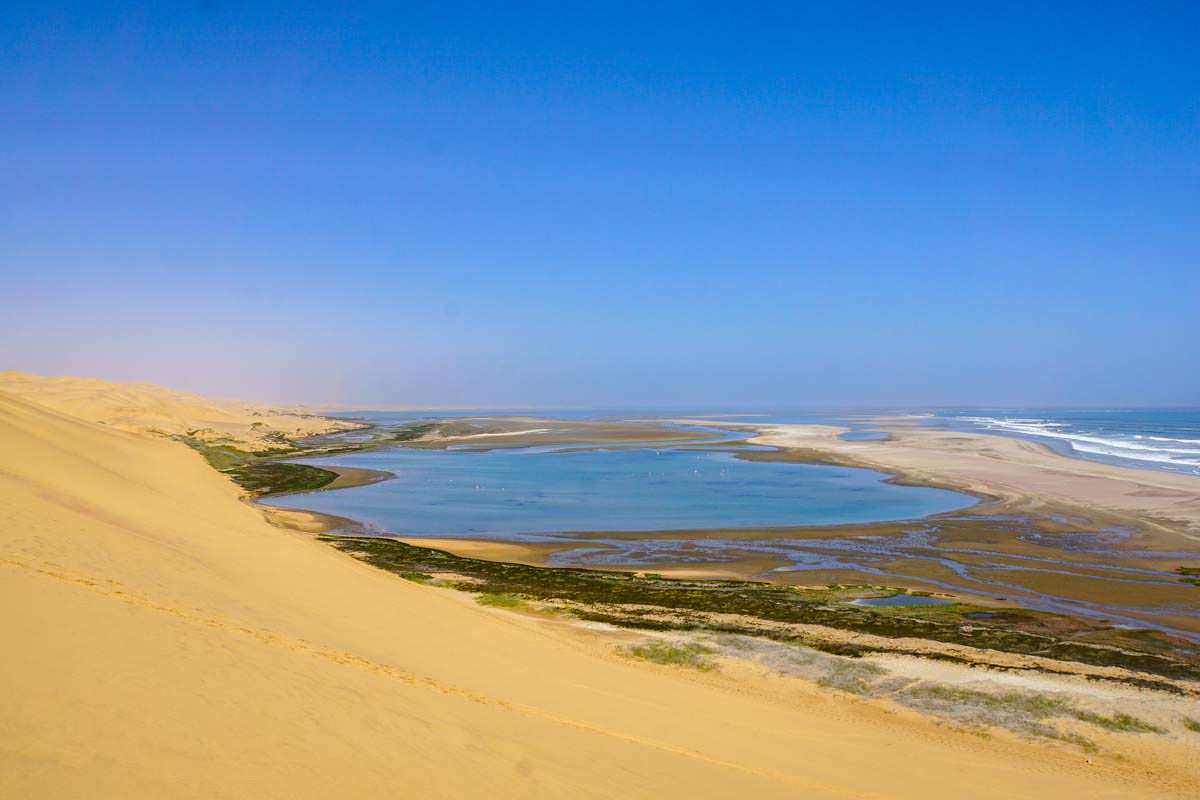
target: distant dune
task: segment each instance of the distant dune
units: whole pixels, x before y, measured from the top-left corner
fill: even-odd
[[[83,419],[130,431],[153,433],[169,436],[189,436],[209,442],[230,444],[246,450],[265,450],[277,445],[279,437],[307,436],[354,428],[354,424],[306,413],[296,408],[280,409],[257,403],[216,400],[151,384],[119,384],[97,379],[70,377],[46,377],[11,371],[0,372],[0,392],[33,400],[42,405]]]
[[[986,740],[916,716],[747,671],[738,679],[627,661],[613,654],[610,643],[570,622],[537,620],[478,606],[460,593],[413,584],[360,563],[309,537],[273,526],[192,449],[143,431],[183,432],[198,427],[249,438],[248,420],[316,431],[322,423],[303,416],[268,414],[139,385],[110,391],[100,382],[7,375],[0,390],[0,719],[0,796],[13,798],[420,797],[872,798],[1172,797],[1135,762],[1086,763],[1082,754],[998,736]]]

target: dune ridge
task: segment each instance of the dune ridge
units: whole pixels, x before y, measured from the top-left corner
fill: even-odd
[[[99,379],[65,376],[49,377],[4,370],[0,375],[0,391],[34,401],[41,405],[90,421],[130,431],[172,436],[187,436],[204,442],[226,444],[247,451],[268,450],[286,443],[289,439],[358,428],[360,424],[307,413],[301,408],[276,408],[265,404],[239,401],[217,400],[148,383],[118,384]]]
[[[482,608],[459,593],[411,584],[362,564],[308,537],[273,526],[195,452],[179,442],[90,421],[0,390],[0,642],[0,796],[15,797],[688,797],[1182,797],[1197,788],[1176,775],[1152,775],[1138,759],[1087,764],[1079,753],[1001,737],[986,740],[944,728],[920,717],[749,674],[740,681],[629,662],[580,628]]]

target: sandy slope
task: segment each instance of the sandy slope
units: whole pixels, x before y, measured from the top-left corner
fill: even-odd
[[[0,743],[0,797],[103,797],[886,797],[955,798],[1188,796],[1195,783],[1150,771],[1137,759],[1087,764],[1078,752],[960,734],[914,717],[810,689],[682,672],[621,660],[578,632],[474,605],[460,593],[414,585],[359,563],[312,539],[271,526],[195,453],[178,443],[96,425],[0,392]]]
[[[259,450],[279,446],[268,437],[277,433],[289,438],[325,433],[356,427],[352,424],[300,412],[296,409],[276,409],[262,404],[215,400],[150,384],[115,384],[105,380],[71,377],[46,377],[4,370],[0,375],[0,391],[34,400],[40,404],[81,418],[126,430],[157,433],[171,436],[184,434],[208,441],[232,444],[242,449]]]

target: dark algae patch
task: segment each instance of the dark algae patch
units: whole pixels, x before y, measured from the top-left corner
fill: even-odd
[[[396,442],[410,442],[421,438],[436,431],[439,426],[435,423],[426,423],[407,426],[396,431],[391,436],[391,441]]]
[[[282,493],[314,490],[326,486],[337,478],[337,473],[330,470],[308,465],[275,462],[251,464],[231,469],[227,472],[237,484],[249,492],[258,496]]]
[[[1170,679],[1200,680],[1200,646],[1155,631],[1130,631],[1071,617],[1016,608],[985,608],[961,603],[932,606],[866,607],[846,602],[862,593],[862,587],[790,587],[754,581],[669,579],[654,574],[526,565],[475,559],[384,538],[325,535],[320,538],[358,559],[403,576],[413,573],[449,576],[450,585],[486,596],[508,596],[562,606],[580,618],[635,628],[666,630],[700,630],[757,636],[802,644],[843,655],[860,655],[878,649],[865,645],[814,641],[787,625],[813,625],[895,639],[912,638],[1105,667],[1117,667]]]
[[[308,491],[321,488],[331,483],[338,477],[336,472],[309,465],[273,461],[269,455],[253,454],[225,445],[213,445],[193,439],[184,438],[185,442],[200,452],[213,467],[227,475],[236,483],[255,497],[288,492]]]

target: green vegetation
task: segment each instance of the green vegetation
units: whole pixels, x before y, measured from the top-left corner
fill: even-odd
[[[1044,719],[1055,716],[1066,716],[1072,707],[1068,701],[1058,696],[1016,692],[994,694],[966,688],[927,684],[922,684],[906,691],[906,696],[913,700],[922,699],[933,705],[942,704],[964,708],[971,706],[996,709],[1004,709],[1015,714],[1032,719]]]
[[[283,433],[273,432],[263,437],[266,441],[279,446],[253,452],[248,452],[232,445],[196,438],[199,428],[177,438],[199,452],[212,467],[227,475],[240,486],[254,496],[313,490],[326,486],[336,480],[337,472],[310,465],[276,461],[280,457],[294,458],[351,453],[378,446],[381,438],[377,435],[366,441],[347,443],[336,440],[311,442],[303,445],[288,439]]]
[[[1190,567],[1180,567],[1176,569],[1176,573],[1182,576],[1179,580],[1182,582],[1200,586],[1200,568]]]
[[[213,468],[223,472],[235,467],[242,466],[255,460],[254,455],[229,445],[215,444],[189,436],[184,436],[179,439],[199,452]]]
[[[1190,718],[1183,718],[1183,725],[1187,730],[1200,733],[1200,721]]]
[[[1063,729],[1059,722],[1090,724],[1109,731],[1128,733],[1162,733],[1162,729],[1124,713],[1101,714],[1077,705],[1077,698],[1065,693],[1041,693],[1002,687],[996,684],[948,685],[907,676],[888,669],[886,663],[831,655],[805,647],[770,641],[761,637],[717,635],[709,638],[718,653],[755,661],[778,674],[802,678],[823,686],[867,698],[882,698],[952,722],[977,735],[986,735],[989,728],[1004,728],[1018,734],[1062,741],[1087,749],[1094,749],[1096,745],[1076,732]]]
[[[183,441],[201,453],[209,464],[219,471],[227,475],[242,488],[256,496],[316,489],[327,485],[337,478],[337,473],[313,466],[280,462],[267,460],[266,451],[258,453],[249,453],[227,444],[217,444],[190,437],[181,437]]]
[[[326,486],[337,478],[337,473],[330,470],[308,465],[279,462],[249,464],[226,470],[227,474],[240,486],[256,496],[262,496],[281,493],[313,490]]]
[[[877,681],[887,674],[885,670],[873,664],[862,662],[834,662],[827,667],[827,672],[815,681],[821,686],[828,688],[832,688],[858,695],[865,695],[875,688]]]
[[[468,558],[384,538],[325,536],[320,538],[369,564],[400,574],[415,572],[452,575],[462,589],[487,595],[510,595],[569,611],[579,618],[627,627],[656,630],[702,630],[770,638],[780,642],[804,644],[831,653],[854,656],[888,648],[835,642],[797,631],[794,625],[814,625],[890,638],[909,637],[1102,666],[1119,666],[1148,675],[1200,681],[1200,646],[1158,632],[1121,630],[1098,622],[1016,608],[986,608],[958,603],[936,606],[868,607],[843,602],[864,592],[841,586],[795,588],[751,581],[671,579],[644,573],[541,567]],[[1171,690],[1174,686],[1148,678],[1128,677],[1127,682]]]
[[[1145,733],[1165,733],[1165,730],[1124,713],[1116,713],[1111,718],[1085,711],[1073,710],[1073,716],[1077,719],[1116,732]]]
[[[399,442],[412,441],[421,438],[437,429],[438,425],[435,423],[424,423],[420,424],[412,425],[397,430],[391,435],[390,440],[394,442]]]
[[[654,640],[625,648],[622,652],[632,657],[664,665],[679,666],[705,671],[712,671],[717,665],[708,656],[713,653],[713,649],[697,643],[688,643],[684,644]]]
[[[1054,720],[1075,720],[1118,733],[1166,733],[1163,729],[1124,713],[1117,713],[1110,717],[1079,708],[1066,696],[1019,692],[990,693],[967,688],[925,684],[915,684],[888,695],[898,702],[916,709],[929,712],[967,724],[1003,727],[1019,733],[1064,741],[1091,750],[1095,748],[1093,743],[1077,734],[1062,731],[1049,723]]]
[[[420,583],[428,583],[434,580],[434,576],[421,572],[412,571],[406,572],[398,573],[400,577],[413,582]]]
[[[492,592],[485,592],[476,599],[478,603],[485,606],[503,608],[519,608],[526,605],[526,601],[522,598],[514,594],[503,592],[496,593]]]

